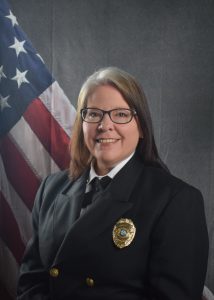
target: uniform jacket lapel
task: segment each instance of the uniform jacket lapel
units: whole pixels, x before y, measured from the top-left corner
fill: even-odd
[[[97,198],[80,218],[76,218],[81,208],[81,204],[84,196],[85,187],[87,178],[85,174],[74,183],[63,197],[66,197],[67,204],[65,204],[64,210],[65,218],[68,218],[64,221],[70,224],[55,258],[53,265],[55,265],[68,259],[72,255],[79,254],[87,250],[84,246],[98,237],[108,226],[112,226],[112,229],[117,220],[128,210],[132,208],[134,199],[130,196],[133,192],[140,173],[142,172],[142,163],[137,162],[137,160],[134,156],[127,164],[114,178],[104,193],[97,197]],[[64,219],[61,214],[58,218],[58,223]],[[67,209],[72,210],[73,208],[74,212],[67,212]]]

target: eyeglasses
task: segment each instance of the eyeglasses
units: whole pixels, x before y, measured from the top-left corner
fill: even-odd
[[[124,124],[128,123],[132,120],[133,116],[137,114],[135,110],[131,109],[127,109],[123,108],[114,109],[107,111],[95,108],[84,108],[86,109],[81,109],[81,116],[83,121],[90,123],[97,123],[101,122],[105,114],[108,114],[112,122],[119,124]]]

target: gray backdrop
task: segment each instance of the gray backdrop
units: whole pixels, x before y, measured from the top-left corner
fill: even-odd
[[[148,99],[153,118],[156,140],[161,156],[174,174],[201,189],[204,196],[206,212],[210,238],[210,257],[206,284],[214,292],[214,223],[213,219],[214,207],[214,98],[214,0],[208,0],[87,0],[10,0],[13,12],[35,47],[42,56],[71,101],[75,106],[79,89],[85,78],[97,69],[101,67],[112,65],[122,68],[136,76],[143,86]]]

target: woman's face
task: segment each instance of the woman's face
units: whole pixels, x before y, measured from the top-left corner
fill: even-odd
[[[96,172],[100,175],[106,175],[114,166],[134,152],[138,143],[140,135],[140,131],[135,116],[129,123],[123,124],[117,124],[112,122],[108,114],[105,114],[101,122],[99,123],[91,123],[83,122],[83,131],[85,144],[92,155],[95,159],[95,165],[94,165]],[[129,106],[118,90],[111,86],[106,85],[97,87],[88,99],[87,103],[87,107],[102,109],[107,111],[118,108],[129,108]]]

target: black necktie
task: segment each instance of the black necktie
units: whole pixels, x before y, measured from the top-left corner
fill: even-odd
[[[97,194],[105,190],[105,189],[110,182],[111,180],[111,178],[107,176],[100,178],[99,180],[98,177],[96,177],[92,180],[90,184],[91,186],[91,190],[87,193],[85,194],[84,199],[82,204],[82,208],[85,208],[93,202],[93,200]]]
[[[109,176],[106,176],[102,177],[99,181],[101,186],[104,191],[105,189],[111,181],[111,178]]]

